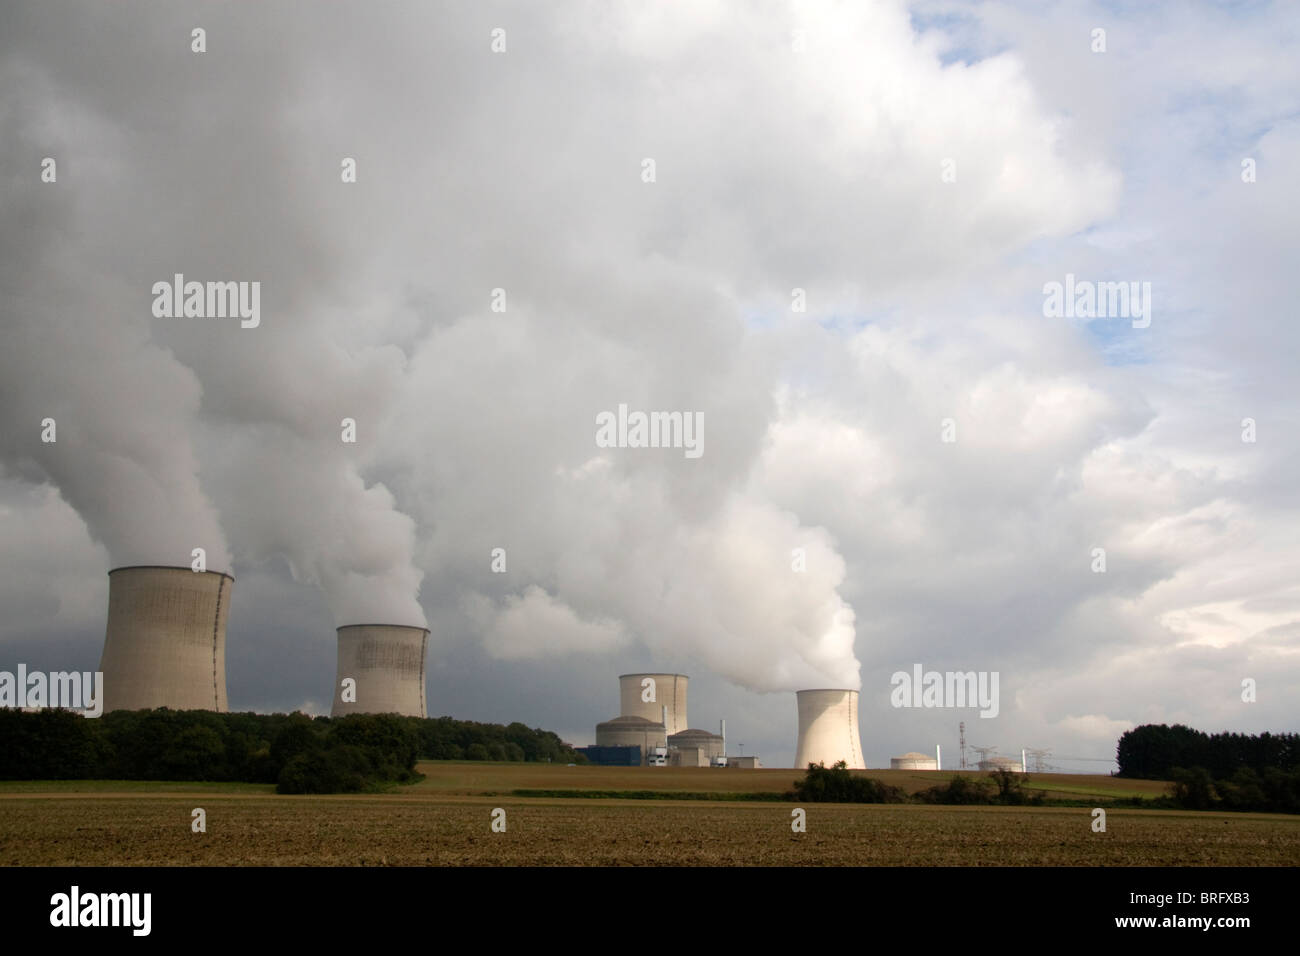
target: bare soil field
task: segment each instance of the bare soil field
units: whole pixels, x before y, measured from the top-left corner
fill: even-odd
[[[1108,810],[1107,833],[1093,833],[1088,808],[806,805],[807,832],[792,833],[790,803],[514,797],[512,789],[646,790],[656,787],[692,792],[787,790],[797,772],[654,768],[586,768],[513,764],[422,764],[427,780],[392,793],[357,796],[281,796],[247,785],[80,782],[0,784],[0,865],[825,865],[1295,865],[1300,862],[1300,818],[1278,815],[1190,813],[1119,808]],[[1062,786],[1112,788],[1121,796],[1150,782],[1069,776]],[[191,833],[191,810],[198,806],[207,812],[207,833]],[[920,777],[920,788],[940,774],[878,771],[882,779]],[[491,813],[498,806],[506,811],[506,833],[491,832]]]
[[[736,769],[569,766],[550,764],[470,762],[424,762],[418,767],[427,777],[416,789],[465,794],[508,793],[515,789],[648,790],[687,792],[782,793],[790,790],[801,772],[787,768],[747,770]],[[1030,774],[1028,786],[1054,797],[1103,796],[1109,798],[1160,796],[1169,786],[1164,781],[1130,780],[1101,775]],[[952,779],[958,772],[938,771],[869,770],[854,772],[899,787],[910,794]]]

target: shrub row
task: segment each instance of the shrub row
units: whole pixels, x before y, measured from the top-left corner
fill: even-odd
[[[895,803],[915,802],[937,804],[1029,805],[1043,803],[1043,793],[1026,791],[1022,784],[1029,778],[1003,770],[996,771],[990,779],[961,775],[947,782],[921,791],[909,798],[902,789],[868,777],[854,775],[843,760],[828,768],[821,764],[810,764],[804,779],[794,781],[794,790],[787,796],[800,802]]]

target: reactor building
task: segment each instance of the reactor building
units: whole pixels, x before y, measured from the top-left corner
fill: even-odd
[[[688,729],[667,738],[670,766],[706,767],[726,765],[725,754],[725,738],[720,734],[716,734],[700,729]]]
[[[843,760],[848,769],[865,769],[859,738],[858,715],[858,691],[847,689],[810,689],[797,691],[798,719],[798,734],[795,763],[796,769],[806,769],[809,764],[822,763],[828,768]]]
[[[667,736],[664,723],[633,715],[629,716],[620,716],[598,724],[596,728],[596,748],[639,748],[639,764],[643,765],[656,756],[667,754]],[[625,760],[629,763],[633,755],[627,754]]]
[[[425,676],[425,666],[429,629],[422,627],[377,624],[344,625],[337,629],[338,665],[331,716],[336,717],[354,713],[392,713],[423,718],[427,716]]]
[[[897,770],[939,770],[937,757],[917,752],[909,752],[890,759],[890,769]]]
[[[99,669],[103,674],[104,711],[167,708],[178,710],[227,711],[225,640],[233,577],[227,573],[169,566],[129,566],[111,570],[106,636]]]
[[[1024,773],[1024,766],[1022,762],[1013,758],[1001,756],[993,756],[978,762],[978,769],[982,771],[998,771],[1003,770],[1015,773]]]
[[[687,699],[688,675],[672,673],[636,673],[620,675],[620,715],[597,725],[595,746],[582,749],[591,762],[600,764],[670,766],[725,766],[725,721],[721,725],[724,733],[716,734],[688,726]]]

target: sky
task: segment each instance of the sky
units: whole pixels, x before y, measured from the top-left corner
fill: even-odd
[[[235,578],[226,640],[231,710],[329,712],[340,624],[427,625],[429,714],[544,727],[579,745],[618,710],[618,674],[658,670],[690,674],[690,725],[713,730],[726,718],[729,747],[781,767],[794,761],[798,688],[857,688],[866,764],[937,745],[954,761],[960,720],[971,746],[1049,749],[1054,768],[1107,771],[1120,733],[1141,723],[1185,723],[1204,731],[1295,731],[1300,675],[1300,451],[1293,272],[1300,255],[1300,8],[1288,3],[561,3],[5,4],[0,31],[0,669],[95,670],[102,649],[110,567],[189,563],[194,546]],[[894,707],[890,675],[916,667],[1000,675],[997,717],[970,707]],[[155,314],[155,282],[260,282],[259,320]],[[620,409],[699,416],[702,453],[599,443],[597,420]],[[1050,284],[1122,283],[1142,292],[1145,313],[1060,314],[1047,307]]]

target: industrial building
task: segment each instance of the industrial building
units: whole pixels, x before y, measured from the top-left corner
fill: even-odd
[[[858,691],[847,689],[810,689],[797,691],[798,721],[798,734],[795,765],[797,769],[806,769],[810,763],[820,763],[830,767],[843,760],[849,769],[864,769],[858,726]]]
[[[650,766],[721,767],[728,765],[725,753],[725,721],[720,722],[720,734],[689,727],[687,716],[688,675],[672,673],[635,673],[619,675],[621,715],[596,726],[596,746],[582,749],[592,763],[627,765],[626,748],[640,748],[641,764]]]
[[[890,761],[890,769],[897,770],[939,770],[936,757],[917,752],[909,752],[900,756],[892,757]]]
[[[667,734],[672,735],[687,730],[687,686],[689,679],[686,675],[661,673],[620,674],[620,716],[637,716],[653,721],[664,720]],[[668,711],[664,717],[664,707]]]
[[[978,762],[978,769],[982,771],[992,771],[1005,770],[1016,773],[1025,772],[1022,762],[1009,757],[994,756]]]
[[[667,738],[670,766],[704,767],[715,766],[720,758],[724,757],[725,744],[723,736],[699,729],[688,729]]]
[[[111,570],[106,635],[99,669],[103,674],[104,711],[159,708],[227,711],[225,640],[233,577],[226,573],[167,566],[130,566]]]
[[[666,766],[669,761],[669,736],[686,730],[687,684],[689,679],[686,675],[665,673],[620,674],[620,716],[596,725],[596,747],[583,750],[589,760],[595,763],[604,763],[608,752],[615,754],[614,761],[622,766],[622,756],[608,748],[640,747],[641,765]]]
[[[658,756],[667,757],[667,736],[664,724],[659,721],[652,721],[640,716],[621,716],[596,725],[596,748],[616,748],[639,747],[643,764]],[[588,754],[588,759],[595,761],[592,754]]]
[[[338,665],[331,716],[336,717],[354,713],[392,713],[423,718],[427,716],[425,677],[425,665],[429,630],[422,627],[374,624],[342,626],[337,629]],[[345,689],[344,681],[349,678],[356,683],[350,690]]]
[[[642,749],[638,746],[614,747],[589,746],[573,748],[584,754],[590,763],[607,766],[641,766],[643,762],[642,757]]]

